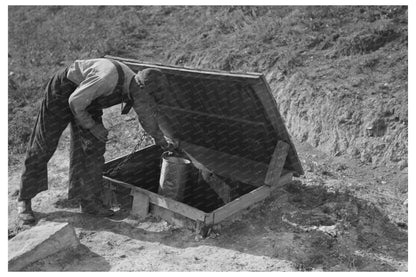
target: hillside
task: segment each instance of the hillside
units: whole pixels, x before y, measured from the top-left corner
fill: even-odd
[[[306,174],[219,230],[220,236],[198,241],[190,231],[176,229],[152,218],[144,222],[118,221],[92,218],[78,213],[77,209],[66,201],[69,138],[66,131],[50,166],[50,191],[35,197],[34,208],[41,219],[72,222],[85,249],[34,265],[28,270],[109,270],[278,271],[313,270],[338,271],[407,271],[408,111],[408,9],[404,6],[286,6],[260,7],[116,6],[72,7],[50,6],[9,6],[9,89],[8,93],[9,131],[9,238],[21,230],[16,224],[16,193],[25,149],[46,82],[55,71],[77,59],[100,57],[110,55],[184,67],[263,73],[269,83],[281,114],[293,138]],[[123,117],[118,116],[119,108],[105,110],[104,121],[110,132],[106,155],[107,160],[130,152],[144,132],[138,125],[133,112]],[[147,138],[142,146],[152,142]]]
[[[74,59],[100,57],[107,54],[134,58],[145,61],[199,68],[265,73],[292,136],[332,155],[346,155],[356,158],[362,162],[407,168],[408,131],[407,104],[407,8],[390,6],[380,7],[164,7],[101,7],[9,7],[9,153],[21,152],[28,137],[35,114],[34,110],[45,82],[54,71]]]

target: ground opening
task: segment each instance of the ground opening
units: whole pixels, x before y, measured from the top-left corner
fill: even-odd
[[[134,153],[129,158],[123,165],[119,164],[127,157],[122,157],[106,164],[104,176],[142,188],[158,194],[162,151],[159,147],[152,146]],[[209,213],[226,204],[201,176],[200,171],[196,168],[192,166],[190,171],[189,177],[185,185],[184,197],[181,202],[205,212]],[[231,201],[255,189],[256,187],[239,182],[220,177],[230,188],[230,199]]]

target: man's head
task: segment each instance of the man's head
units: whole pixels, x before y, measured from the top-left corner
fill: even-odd
[[[161,70],[152,68],[147,68],[137,73],[134,78],[137,84],[148,93],[153,96],[158,104],[167,92],[169,87],[169,83],[166,77]]]

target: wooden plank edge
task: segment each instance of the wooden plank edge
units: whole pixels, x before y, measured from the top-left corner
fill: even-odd
[[[250,72],[251,73],[235,72],[223,71],[217,70],[195,69],[196,68],[181,67],[152,63],[145,62],[133,59],[124,58],[108,55],[106,55],[105,58],[117,60],[122,62],[126,64],[129,64],[140,67],[149,67],[167,70],[170,71],[176,71],[182,73],[191,73],[207,75],[214,75],[222,77],[227,77],[255,79],[260,79],[263,74]]]
[[[278,184],[278,182],[281,177],[287,156],[289,151],[290,145],[287,143],[283,141],[279,140],[277,143],[270,162],[267,171],[264,183],[269,186],[273,186]]]
[[[192,219],[204,222],[207,215],[206,213],[200,210],[178,201],[164,197],[160,195],[144,189],[139,187],[134,186],[130,184],[104,176],[104,178],[114,183],[116,183],[124,187],[129,188],[138,192],[145,194],[149,197],[151,203],[158,206],[162,207],[177,213]]]
[[[258,188],[249,193],[244,195],[225,205],[215,210],[209,214],[205,222],[206,225],[215,225],[234,214],[256,203],[265,199],[269,196],[271,192],[280,187],[286,184],[292,180],[293,176],[293,172],[288,172],[279,179],[279,184],[272,187],[265,185]]]
[[[198,227],[205,224],[202,221],[194,220],[183,215],[174,212],[165,208],[152,204],[151,203],[150,211],[153,215],[154,216],[159,217],[176,226],[182,228],[186,228],[188,229],[197,231]]]
[[[134,196],[133,197],[132,206],[130,213],[130,214],[140,218],[145,218],[149,212],[150,202],[150,197],[147,195],[136,190],[131,190],[130,195]]]
[[[279,188],[288,183],[291,182],[294,175],[294,172],[292,171],[288,171],[290,172],[286,172],[284,175],[283,174],[279,180],[278,184],[271,187],[270,186],[272,192],[273,191],[278,188]]]
[[[206,222],[207,225],[213,225],[218,223],[222,221],[232,215],[250,206],[259,201],[263,200],[269,196],[271,190],[269,186],[264,185],[250,192],[219,208],[211,212],[211,217]]]

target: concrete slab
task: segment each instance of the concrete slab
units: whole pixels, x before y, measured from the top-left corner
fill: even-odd
[[[8,263],[9,271],[18,271],[22,269],[26,266],[36,261],[40,260],[56,253],[64,249],[73,248],[77,247],[79,244],[79,240],[76,235],[74,228],[67,223],[47,222],[20,233],[12,239],[8,241],[8,254],[9,258]]]

